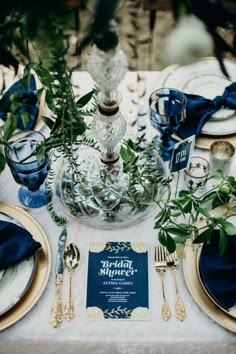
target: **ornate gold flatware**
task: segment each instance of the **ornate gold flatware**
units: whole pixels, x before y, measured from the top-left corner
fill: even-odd
[[[75,244],[71,243],[66,248],[63,255],[65,266],[67,267],[69,275],[69,290],[67,299],[64,310],[64,315],[65,319],[69,321],[73,319],[75,316],[74,306],[72,296],[72,274],[79,264],[80,258],[80,253],[78,248]]]
[[[63,282],[63,274],[64,270],[63,255],[65,247],[67,236],[67,230],[65,229],[64,228],[59,238],[58,245],[58,249],[56,267],[56,279],[55,283],[56,287],[56,292],[54,302],[52,306],[50,320],[51,324],[52,323],[53,327],[58,327],[62,320],[62,307],[61,294],[61,290]]]
[[[175,312],[176,318],[181,321],[182,321],[186,318],[186,314],[185,307],[183,301],[180,296],[178,284],[177,279],[177,272],[179,263],[177,253],[175,252],[170,254],[169,255],[168,253],[166,258],[167,262],[167,267],[169,267],[173,275],[174,280],[175,284],[176,297],[175,304]]]
[[[166,249],[162,246],[156,246],[155,249],[155,268],[156,270],[159,274],[161,280],[162,288],[162,292],[163,302],[162,307],[161,316],[164,320],[168,320],[171,318],[171,314],[168,302],[167,301],[165,293],[164,281],[165,273],[167,268],[166,255]]]

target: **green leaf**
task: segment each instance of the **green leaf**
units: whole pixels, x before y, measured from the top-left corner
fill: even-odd
[[[176,248],[176,244],[174,239],[167,233],[167,240],[166,244],[167,250],[171,253],[175,252]]]
[[[215,197],[212,202],[212,207],[215,208],[221,205],[224,205],[228,203],[230,198],[221,193],[217,193]]]
[[[42,115],[41,117],[40,115],[40,119],[50,128],[51,131],[55,123],[53,120],[48,117]]]
[[[191,230],[187,229],[186,226],[183,228],[179,228],[176,226],[177,227],[171,226],[169,226],[165,228],[165,231],[171,234],[173,234],[180,237],[186,237],[184,236],[189,235],[191,234]]]
[[[219,252],[220,256],[222,256],[226,250],[228,245],[228,236],[225,230],[221,228],[220,231],[219,248]]]
[[[227,235],[236,235],[236,227],[232,223],[227,221],[223,221],[221,224]]]
[[[206,195],[201,198],[200,202],[205,203],[215,198],[217,194],[216,193],[215,191],[211,192],[206,194]]]
[[[21,116],[22,122],[24,127],[26,127],[27,123],[28,124],[30,117],[28,113],[26,112],[22,112],[20,116]]]
[[[167,209],[163,209],[156,215],[155,220],[156,220],[155,227],[153,228],[158,228],[165,223],[165,222],[170,216],[170,210],[166,208]]]
[[[24,84],[28,90],[30,87],[30,79],[31,75],[30,73],[30,69],[27,65],[24,70],[24,74],[22,80],[24,83]]]
[[[41,64],[35,63],[29,63],[32,64],[31,67],[35,71],[39,78],[43,86],[47,87],[50,90],[52,90],[52,86],[53,78],[49,71],[45,68],[40,65]]]
[[[92,90],[86,94],[79,99],[76,103],[76,105],[78,108],[82,108],[83,107],[90,101],[94,94],[94,90]]]
[[[52,94],[50,90],[48,89],[46,89],[45,98],[45,100],[50,110],[54,111],[55,107],[54,107]]]
[[[174,200],[172,201],[173,205],[175,205],[181,212],[182,213],[184,214],[184,210],[181,204],[178,200]]]
[[[51,129],[51,134],[52,134],[58,129],[61,127],[62,122],[59,116],[57,116],[57,118],[55,120],[53,127]]]
[[[5,157],[1,149],[0,152],[0,173],[4,170],[6,163]]]
[[[184,190],[180,190],[179,192],[179,196],[180,198],[188,196],[190,194],[189,191]]]
[[[184,213],[190,213],[192,209],[192,200],[188,200],[183,206],[183,209]]]
[[[222,178],[224,178],[224,174],[222,170],[220,169],[219,168],[216,172],[217,179],[218,178],[224,179]]]
[[[120,151],[120,155],[123,161],[125,162],[129,162],[130,158],[130,155],[128,149],[122,146],[121,145]]]
[[[44,144],[42,144],[38,146],[36,152],[37,159],[39,162],[43,160],[45,157],[45,152],[46,146],[45,148]]]
[[[8,114],[5,122],[3,127],[4,137],[4,141],[7,141],[12,135],[16,129],[17,125],[17,121],[16,117],[12,114]]]
[[[179,211],[176,211],[172,212],[172,217],[176,218],[177,217],[181,216],[183,214]]]
[[[37,94],[38,101],[40,101],[42,94],[43,93],[45,89],[43,87],[41,88],[36,91],[36,96]]]
[[[208,213],[208,209],[199,207],[196,207],[196,209],[199,213],[203,215],[207,218],[211,217],[210,216],[209,211]]]
[[[158,234],[158,239],[161,244],[162,245],[166,247],[167,243],[167,238],[163,230],[160,230]]]
[[[210,227],[206,230],[200,234],[194,239],[193,243],[201,243],[209,241],[211,236],[214,229],[213,225],[212,227]]]
[[[127,140],[127,145],[130,149],[135,150],[136,148],[134,141],[130,139]]]

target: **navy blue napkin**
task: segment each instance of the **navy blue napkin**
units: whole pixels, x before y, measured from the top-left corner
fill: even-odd
[[[197,95],[189,94],[185,94],[187,98],[186,115],[186,119],[184,123],[180,125],[176,132],[178,136],[184,139],[189,137],[195,134],[197,138],[200,134],[203,126],[207,120],[214,113],[224,106],[231,109],[236,109],[236,82],[235,82],[227,86],[222,96],[216,96],[213,100],[207,99],[201,96]]]
[[[33,255],[41,246],[41,244],[33,239],[31,235],[28,231],[17,225],[13,223],[4,221],[0,221],[0,270],[5,269],[10,266],[17,263],[22,260],[28,257]]]
[[[34,76],[31,75],[30,80],[30,88],[28,89],[25,84],[22,80],[15,82],[4,94],[0,101],[0,118],[6,121],[7,114],[10,110],[10,105],[11,103],[10,98],[13,93],[17,95],[17,101],[20,103],[19,108],[19,114],[17,118],[17,128],[21,130],[30,130],[34,128],[37,116],[38,116],[39,109],[37,105],[38,101],[36,94],[34,92],[36,89],[36,85],[35,81]],[[24,112],[28,113],[30,117],[28,122],[25,127],[20,116]]]
[[[204,244],[201,253],[199,263],[199,269],[201,278],[206,288],[209,292],[215,299],[218,303],[227,309],[233,306],[236,302],[236,236],[229,236],[229,242],[228,247],[225,253],[221,256],[219,256],[219,231],[215,230],[211,238],[211,244]]]

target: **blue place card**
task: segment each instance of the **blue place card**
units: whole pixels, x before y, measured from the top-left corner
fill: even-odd
[[[172,156],[170,166],[170,174],[174,173],[179,172],[187,168],[190,161],[190,160],[194,146],[195,140],[195,135],[192,136],[175,144],[173,148]]]
[[[87,282],[87,291],[86,314],[86,318],[107,319],[115,319],[144,320],[149,319],[149,303],[148,280],[148,246],[146,242],[140,241],[135,242],[93,242],[89,243],[88,273]]]

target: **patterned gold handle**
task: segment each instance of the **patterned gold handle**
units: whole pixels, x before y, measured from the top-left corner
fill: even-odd
[[[61,290],[63,282],[63,276],[61,275],[57,275],[55,285],[56,283],[56,293],[53,305],[51,311],[50,321],[53,326],[54,327],[58,327],[62,320],[62,307],[61,294]]]
[[[73,271],[71,270],[69,270],[70,279],[69,282],[69,290],[67,300],[64,309],[64,316],[66,320],[70,321],[75,317],[74,306],[72,298],[72,275]]]
[[[179,291],[177,281],[177,271],[175,267],[171,267],[173,268],[171,269],[174,277],[176,293],[175,310],[175,314],[177,319],[181,321],[183,321],[186,317],[186,313],[184,304],[179,294]]]
[[[167,303],[166,299],[164,299],[162,307],[162,317],[161,315],[162,319],[163,319],[167,321],[168,320],[171,318],[171,314],[168,302]]]
[[[176,317],[178,320],[182,321],[186,318],[186,314],[184,304],[182,300],[179,295],[176,295],[175,309]]]
[[[162,286],[162,290],[163,302],[161,311],[161,315],[162,319],[166,320],[166,321],[170,319],[171,318],[171,314],[169,305],[166,299],[164,285],[164,273],[161,273],[160,275]]]

